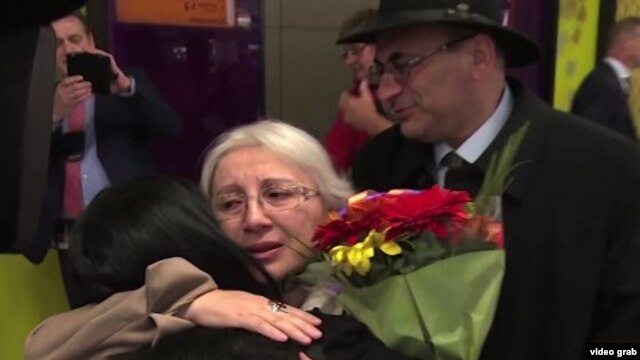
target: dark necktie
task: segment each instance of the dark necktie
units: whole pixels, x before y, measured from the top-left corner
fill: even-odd
[[[455,152],[451,152],[445,156],[442,161],[447,167],[447,171],[445,175],[445,180],[444,187],[451,190],[464,190],[470,192],[474,196],[478,191],[482,181],[482,172],[476,167],[474,165],[467,162],[457,154]]]

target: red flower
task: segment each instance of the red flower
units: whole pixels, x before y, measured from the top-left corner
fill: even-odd
[[[344,210],[342,215],[338,214],[338,217],[324,225],[320,225],[316,230],[312,242],[315,248],[322,251],[328,248],[339,244],[343,244],[351,246],[357,243],[373,229],[381,231],[386,223],[379,205],[372,202],[366,202],[363,200],[351,204]]]
[[[468,220],[468,215],[463,206],[471,201],[469,194],[465,192],[446,190],[434,185],[431,189],[423,191],[409,191],[397,193],[362,193],[354,197],[347,208],[343,210],[327,224],[319,226],[314,235],[313,240],[314,247],[322,251],[330,247],[341,244],[352,246],[357,243],[372,230],[382,231],[387,230],[386,239],[395,239],[401,235],[412,232],[430,231],[440,238],[444,238],[453,233],[462,230],[464,222]]]
[[[338,220],[334,220],[324,225],[320,225],[316,230],[312,242],[313,246],[318,250],[323,251],[328,248],[346,242],[355,244],[358,240],[359,230],[346,221],[340,219]]]
[[[461,229],[468,216],[464,206],[471,201],[469,194],[461,191],[451,191],[435,186],[427,190],[419,192],[408,192],[395,195],[388,195],[380,198],[380,204],[389,227],[387,234],[387,239],[392,239],[409,232],[432,231],[438,238],[444,238],[453,232]]]

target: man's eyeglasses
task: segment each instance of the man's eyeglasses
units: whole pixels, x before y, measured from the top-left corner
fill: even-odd
[[[370,68],[368,77],[369,83],[375,85],[379,84],[384,74],[390,74],[397,82],[402,83],[406,81],[409,76],[412,69],[416,66],[422,63],[429,58],[441,52],[443,52],[460,43],[477,35],[477,33],[469,33],[449,41],[424,55],[415,56],[405,60],[400,58],[400,54],[394,54],[388,62],[384,63],[381,62],[376,59]]]
[[[368,45],[364,43],[360,43],[358,44],[353,44],[347,45],[347,46],[342,54],[342,58],[345,60],[351,55],[355,57],[359,57],[367,46]]]
[[[319,196],[319,191],[298,185],[272,185],[262,189],[258,196],[259,203],[265,212],[275,212],[293,209],[299,206],[304,202],[315,196]],[[233,192],[217,195],[214,199],[214,211],[219,218],[224,220],[236,218],[245,215],[248,205],[248,198],[246,194],[242,193]]]

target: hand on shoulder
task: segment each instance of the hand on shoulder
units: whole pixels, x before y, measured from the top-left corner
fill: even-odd
[[[185,313],[185,318],[201,326],[241,328],[261,334],[276,341],[285,341],[290,339],[305,345],[309,344],[313,341],[322,337],[322,333],[318,330],[321,320],[315,316],[292,306],[288,305],[281,311],[274,311],[270,308],[268,298],[241,291],[217,289],[209,292],[195,299]]]

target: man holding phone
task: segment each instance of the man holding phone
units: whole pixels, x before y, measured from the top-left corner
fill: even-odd
[[[126,76],[118,66],[113,56],[95,47],[92,33],[88,30],[85,17],[81,13],[77,12],[53,22],[52,26],[56,34],[58,44],[56,54],[57,68],[64,77],[57,86],[54,104],[54,112],[53,117],[54,123],[59,121],[66,116],[74,105],[87,99],[93,95],[92,84],[81,75],[69,75],[68,59],[77,54],[91,54],[104,57],[109,60],[110,69],[93,69],[97,70],[109,70],[112,74],[99,74],[105,76],[112,76],[113,80],[110,84],[110,94],[126,95],[133,92],[131,87],[132,77]]]
[[[56,62],[62,78],[56,86],[54,102],[51,150],[47,192],[36,239],[28,257],[38,263],[46,255],[52,240],[59,251],[67,295],[72,306],[81,304],[82,294],[66,270],[66,242],[68,231],[74,221],[98,192],[108,186],[123,183],[138,177],[152,175],[156,173],[149,142],[153,138],[177,139],[181,132],[181,122],[174,110],[158,97],[152,84],[141,71],[127,69],[125,73],[118,65],[111,54],[96,48],[92,34],[82,13],[76,12],[51,23],[57,39]]]

